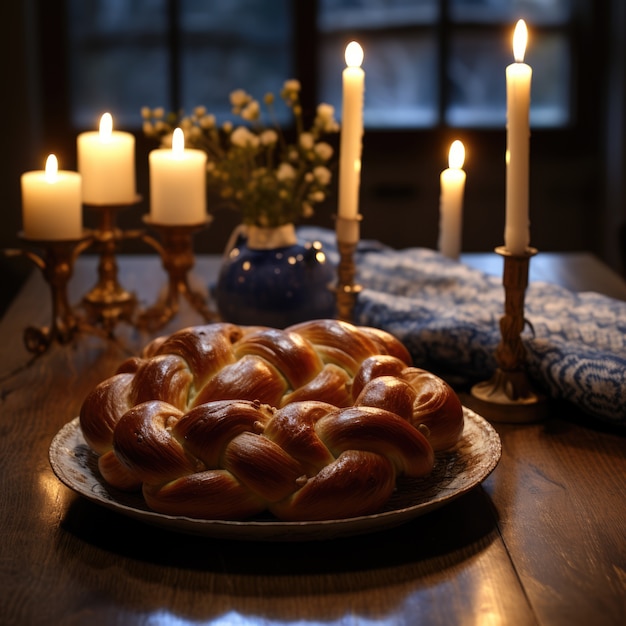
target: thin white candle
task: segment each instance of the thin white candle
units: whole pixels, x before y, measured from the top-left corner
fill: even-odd
[[[21,177],[23,232],[24,238],[38,240],[69,240],[81,238],[82,229],[81,176],[76,172],[58,170],[58,159],[52,154],[47,157],[45,170],[26,172]]]
[[[362,149],[363,123],[363,105],[365,73],[361,67],[363,59],[363,50],[357,42],[352,42],[346,47],[345,56],[347,66],[342,72],[343,92],[340,145],[339,184],[339,195],[338,214],[340,218],[355,219],[359,212],[359,195]]]
[[[159,149],[151,151],[149,156],[151,219],[156,223],[170,225],[190,225],[203,223],[207,219],[206,204],[206,166],[207,156],[205,152],[197,149],[185,149],[183,131],[179,127],[173,133],[171,149]]]
[[[449,152],[449,167],[442,172],[440,178],[440,222],[438,247],[441,253],[450,258],[458,259],[461,251],[463,200],[466,178],[466,172],[462,169],[465,158],[465,149],[462,141],[456,140],[451,144]]]
[[[130,204],[136,201],[135,156],[135,137],[127,132],[113,131],[113,121],[110,113],[106,113],[101,117],[99,130],[79,134],[77,140],[77,155],[78,169],[83,179],[83,203],[95,205],[107,205]]]
[[[513,47],[515,62],[506,68],[507,102],[507,142],[506,165],[506,217],[504,238],[506,251],[516,255],[524,254],[530,242],[529,221],[529,147],[530,127],[529,120],[532,68],[523,62],[527,43],[527,29],[524,20],[519,20],[516,26],[513,39]]]

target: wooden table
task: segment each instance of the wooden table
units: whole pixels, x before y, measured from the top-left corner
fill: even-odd
[[[240,542],[177,534],[141,523],[80,498],[58,481],[48,463],[48,448],[53,437],[63,425],[77,415],[86,392],[112,372],[129,351],[137,350],[148,337],[120,325],[116,343],[87,335],[70,345],[56,345],[31,364],[22,344],[22,331],[27,324],[43,325],[49,321],[48,293],[38,272],[32,276],[0,324],[1,473],[0,622],[9,626],[41,625],[272,624],[570,624],[618,625],[626,622],[626,434],[581,415],[572,406],[556,405],[549,421],[531,425],[496,425],[504,448],[500,464],[484,483],[447,505],[393,530],[323,542],[280,543]],[[610,285],[611,295],[626,299],[626,283],[589,255],[553,255],[542,279],[570,277],[568,286],[586,289]],[[120,259],[120,281],[150,304],[164,278],[157,260],[139,257]],[[95,259],[80,258],[70,289],[73,302],[95,282]],[[497,273],[502,259],[469,255],[463,260]],[[196,270],[205,277],[215,270],[217,259],[199,259]],[[200,322],[193,312],[184,307],[172,326]]]

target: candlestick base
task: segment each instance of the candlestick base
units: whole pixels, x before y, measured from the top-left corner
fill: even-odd
[[[93,242],[99,250],[100,254],[98,269],[98,280],[96,284],[83,298],[82,303],[89,319],[92,323],[101,325],[107,333],[111,334],[117,323],[121,321],[132,322],[133,315],[137,305],[137,301],[135,295],[122,287],[118,280],[118,269],[115,255],[119,242],[124,239],[140,236],[138,232],[125,233],[116,227],[116,218],[118,212],[139,204],[141,197],[137,196],[135,202],[127,204],[113,205],[85,205],[90,209],[96,211],[99,216],[99,227],[93,231]]]
[[[71,342],[76,332],[86,327],[81,319],[70,306],[68,298],[68,283],[72,276],[75,260],[82,250],[90,245],[91,235],[87,230],[80,238],[65,240],[49,240],[31,239],[21,233],[17,236],[27,245],[41,249],[41,254],[25,248],[17,250],[3,250],[4,256],[24,256],[31,260],[40,270],[50,289],[52,308],[50,325],[42,327],[28,326],[23,333],[24,345],[29,352],[38,355],[46,352],[53,342],[64,344]]]
[[[217,313],[210,308],[208,301],[208,297],[192,289],[189,283],[188,276],[195,263],[195,259],[193,251],[193,234],[209,226],[213,219],[210,215],[203,223],[189,225],[175,225],[154,223],[149,216],[144,216],[144,222],[156,230],[160,235],[160,241],[148,235],[143,235],[143,240],[160,254],[163,266],[168,276],[168,281],[164,297],[139,315],[137,321],[137,327],[153,331],[162,328],[178,313],[180,297],[185,298],[195,311],[200,314],[205,321],[214,321],[218,318]]]
[[[353,219],[336,216],[337,247],[340,256],[337,271],[337,282],[335,288],[337,311],[337,318],[342,321],[354,323],[354,310],[359,294],[363,287],[356,282],[357,269],[354,257],[358,245],[361,216],[358,215]]]
[[[503,284],[505,292],[505,313],[500,322],[501,340],[495,352],[495,357],[498,367],[490,380],[479,383],[473,386],[468,404],[491,421],[515,423],[537,421],[546,417],[547,398],[534,389],[527,375],[525,360],[525,349],[521,339],[521,334],[526,323],[524,316],[524,299],[528,281],[528,275],[530,258],[536,254],[538,250],[528,247],[524,254],[514,255],[503,247],[499,247],[494,251],[504,258]]]
[[[471,389],[471,398],[466,402],[468,406],[490,421],[506,423],[529,423],[543,420],[547,415],[548,403],[546,397],[534,390],[524,370],[506,372],[498,368],[491,379],[474,385]]]

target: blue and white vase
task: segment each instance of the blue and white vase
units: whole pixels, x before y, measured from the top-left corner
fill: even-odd
[[[225,253],[215,291],[215,297],[220,317],[225,321],[243,325],[259,325],[281,328],[306,320],[335,317],[336,303],[333,289],[335,281],[335,269],[326,256],[320,242],[299,240],[293,224],[287,224],[275,228],[245,227],[235,232]]]

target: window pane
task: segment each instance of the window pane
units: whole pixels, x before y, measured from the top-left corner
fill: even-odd
[[[167,36],[167,16],[165,0],[137,0],[131,3],[124,0],[69,0],[69,19],[72,122],[78,128],[94,127],[103,111],[111,111],[116,127],[140,125],[140,107],[167,103],[167,89],[168,63],[165,44]]]
[[[235,89],[243,89],[259,100],[269,91],[277,94],[286,79],[294,78],[291,49],[291,34],[292,20],[289,0],[229,0],[207,3],[201,0],[183,0],[182,5],[183,12],[182,29],[182,105],[188,111],[199,104],[205,105],[208,110],[222,119],[230,116],[229,93]]]
[[[169,20],[167,0],[92,0],[69,0],[73,123],[79,127],[93,127],[102,111],[109,110],[114,115],[116,126],[137,126],[141,124],[140,111],[142,106],[173,108],[170,80]],[[230,116],[229,92],[240,87],[260,99],[267,91],[278,91],[285,80],[292,77],[291,31],[292,25],[289,0],[218,0],[208,3],[198,0],[180,0],[180,104],[187,111],[201,103],[218,116]]]
[[[363,68],[365,72],[364,125],[370,128],[411,128],[431,126],[437,122],[438,92],[436,41],[433,35],[421,32],[396,34],[392,36],[381,34],[374,36],[370,33],[358,39],[364,50]],[[320,96],[322,100],[335,106],[338,119],[341,113],[342,71],[345,66],[345,47],[349,41],[342,37],[325,37],[322,48]]]
[[[439,16],[439,0],[319,0],[319,13],[318,26],[320,30],[325,32],[350,29],[378,28],[396,25],[418,24],[433,23]]]
[[[446,112],[446,122],[452,126],[501,126],[506,123],[506,88],[505,69],[513,60],[510,44],[493,35],[471,32],[453,37],[447,72],[450,88],[450,97]],[[531,124],[536,127],[563,126],[570,122],[569,94],[570,90],[570,60],[569,47],[564,36],[556,34],[539,34],[531,38],[526,59],[533,69],[531,93]]]
[[[450,0],[450,15],[453,20],[458,21],[489,23],[516,22],[520,18],[526,19],[535,24],[562,24],[569,20],[571,13],[573,0]]]

